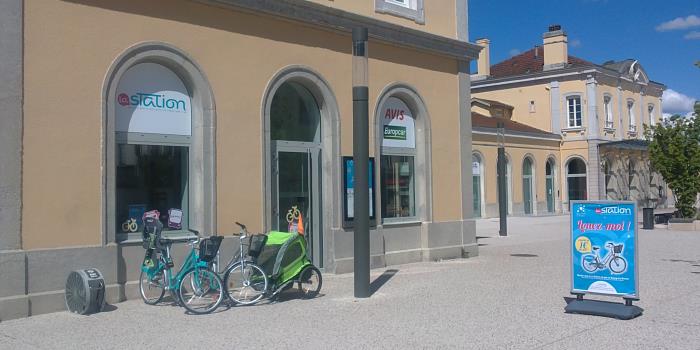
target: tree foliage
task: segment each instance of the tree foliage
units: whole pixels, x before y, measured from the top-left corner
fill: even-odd
[[[677,115],[662,123],[650,128],[645,126],[645,136],[651,140],[649,147],[649,154],[654,169],[660,173],[673,192],[676,199],[676,207],[684,218],[694,218],[696,214],[695,206],[700,188],[700,104],[695,104],[695,117],[685,118]]]

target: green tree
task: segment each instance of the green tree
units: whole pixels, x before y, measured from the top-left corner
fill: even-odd
[[[693,218],[697,215],[695,205],[700,188],[700,104],[695,104],[695,117],[685,118],[678,115],[672,116],[669,120],[650,128],[645,125],[645,136],[650,140],[649,153],[652,165],[662,176],[673,192],[676,199],[676,207],[684,218]]]

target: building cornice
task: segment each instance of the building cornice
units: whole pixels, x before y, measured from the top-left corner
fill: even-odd
[[[477,58],[481,47],[475,44],[405,27],[342,10],[303,0],[191,0],[197,2],[229,9],[234,9],[259,14],[261,13],[294,21],[301,22],[326,29],[348,33],[357,27],[367,27],[370,38],[391,44],[402,46],[456,59],[462,61],[469,61]]]
[[[529,139],[541,140],[554,141],[558,142],[562,140],[561,136],[554,134],[543,134],[527,132],[508,130],[504,131],[504,136]],[[498,136],[498,128],[480,127],[472,127],[472,134],[489,135]]]
[[[490,78],[472,81],[472,90],[483,88],[507,85],[539,81],[542,80],[548,81],[554,79],[562,78],[581,75],[581,80],[586,80],[588,75],[595,74],[601,74],[614,79],[619,79],[632,84],[639,84],[629,79],[616,71],[595,65],[596,66],[580,66],[556,70],[537,72],[528,74],[497,78]],[[667,86],[650,80],[648,84],[640,84],[644,86],[651,87],[664,91]]]

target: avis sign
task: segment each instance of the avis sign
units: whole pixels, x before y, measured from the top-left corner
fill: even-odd
[[[380,111],[382,120],[383,131],[382,146],[387,147],[415,148],[415,122],[411,111],[403,101],[394,97],[389,97]]]
[[[624,297],[634,299],[638,299],[637,234],[636,203],[627,201],[572,201],[571,208],[571,290],[572,294],[581,294],[590,293]]]

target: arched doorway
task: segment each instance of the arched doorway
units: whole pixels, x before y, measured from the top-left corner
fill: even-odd
[[[567,164],[567,187],[568,199],[569,201],[576,200],[587,200],[587,189],[586,166],[585,162],[580,158],[572,158]]]
[[[530,157],[526,157],[523,161],[522,173],[523,189],[523,197],[524,213],[529,215],[534,213],[535,209],[534,208],[534,192],[535,194],[534,186],[533,163]]]
[[[472,155],[472,163],[473,195],[473,217],[482,217],[483,203],[483,168],[482,159],[480,155],[476,153]]]
[[[555,212],[555,192],[554,188],[555,180],[554,172],[555,166],[554,160],[550,158],[551,159],[547,159],[545,172],[546,178],[546,192],[547,210],[550,214]]]
[[[512,190],[512,181],[511,176],[512,172],[512,168],[510,158],[507,153],[505,158],[506,164],[506,189],[507,187],[506,194],[507,212],[509,216],[513,213]],[[498,177],[500,173],[498,170],[498,163],[496,159],[496,172],[497,176],[496,181],[497,196],[499,192],[498,182]]]
[[[340,184],[340,167],[338,125],[338,112],[336,100],[327,83],[316,73],[306,67],[290,66],[280,71],[270,82],[263,101],[263,117],[265,140],[263,155],[265,159],[265,175],[264,203],[265,213],[264,230],[289,230],[287,215],[295,206],[300,212],[304,231],[309,247],[309,253],[314,263],[321,268],[325,265],[324,246],[324,233],[330,233],[332,225],[339,225],[339,208],[341,201],[338,191]]]

